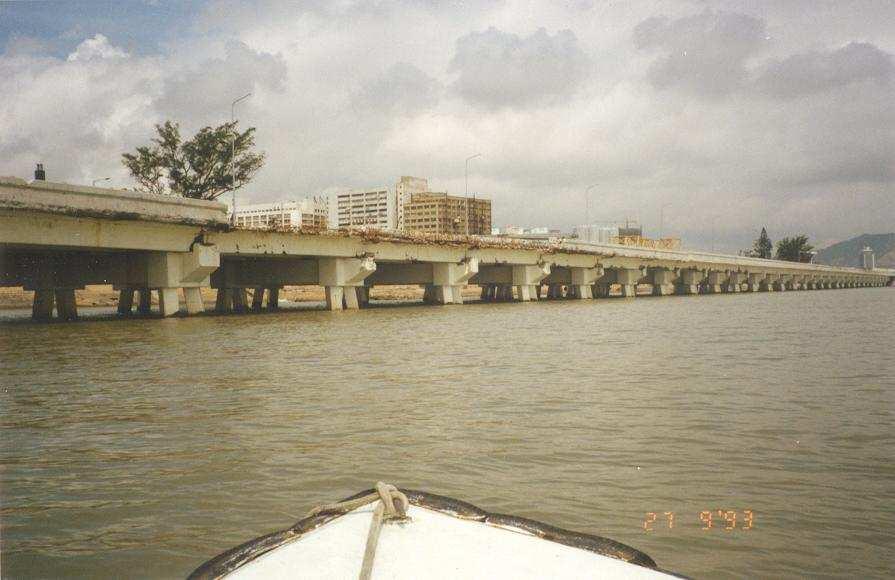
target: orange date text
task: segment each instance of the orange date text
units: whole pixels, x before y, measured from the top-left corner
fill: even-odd
[[[708,530],[731,531],[735,530],[748,531],[755,527],[755,512],[750,509],[736,510],[721,509],[699,511],[694,517],[685,515],[680,518],[672,511],[647,512],[641,525],[646,533],[661,530],[677,530],[679,526],[698,525],[701,530],[710,531]]]

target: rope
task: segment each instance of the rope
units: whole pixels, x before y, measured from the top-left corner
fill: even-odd
[[[354,499],[342,502],[320,506],[311,510],[307,517],[315,516],[321,513],[346,513],[379,500],[379,504],[375,508],[367,539],[361,571],[359,576],[359,580],[369,580],[371,577],[376,548],[383,523],[391,521],[407,521],[406,511],[409,506],[409,502],[406,496],[393,485],[377,481],[374,492]]]

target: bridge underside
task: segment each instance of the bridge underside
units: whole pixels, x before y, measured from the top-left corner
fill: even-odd
[[[74,291],[89,285],[111,285],[118,291],[118,310],[121,315],[150,314],[156,302],[158,315],[169,316],[182,311],[190,315],[205,311],[200,289],[208,287],[217,291],[216,312],[247,312],[278,309],[281,288],[288,286],[319,286],[324,288],[328,310],[363,308],[369,304],[371,287],[409,284],[422,287],[422,301],[433,304],[463,303],[462,288],[477,285],[481,302],[573,299],[800,290],[812,290],[886,285],[892,281],[884,276],[852,274],[778,274],[696,268],[674,268],[611,262],[586,267],[551,264],[542,259],[533,264],[485,263],[474,257],[452,262],[383,259],[378,260],[369,255],[349,258],[306,255],[219,254],[214,246],[194,243],[187,252],[163,252],[127,249],[90,250],[76,247],[42,247],[38,245],[0,245],[0,286],[17,286],[34,293],[32,315],[35,320],[75,320],[78,315]]]

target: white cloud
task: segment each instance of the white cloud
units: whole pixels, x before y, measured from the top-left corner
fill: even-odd
[[[492,27],[483,32],[473,32],[457,40],[456,51],[448,69],[458,75],[454,88],[463,98],[474,104],[489,108],[535,105],[565,100],[572,96],[586,79],[589,71],[589,59],[582,50],[574,33],[565,29],[552,35],[542,28],[527,36],[508,33]]]
[[[68,55],[67,60],[71,62],[78,61],[87,61],[101,59],[126,58],[128,55],[124,50],[111,45],[107,37],[102,34],[97,34],[92,38],[86,39],[76,47],[75,51]]]
[[[890,228],[895,219],[893,203],[895,131],[891,61],[895,41],[868,15],[863,30],[851,7],[826,3],[818,23],[769,4],[700,1],[697,13],[682,3],[656,14],[653,3],[536,4],[513,0],[475,6],[405,1],[396,3],[232,4],[211,6],[191,34],[155,56],[127,55],[101,35],[82,37],[72,59],[53,56],[42,42],[10,41],[0,59],[0,173],[29,176],[35,162],[45,162],[50,178],[83,183],[110,175],[116,185],[131,185],[119,155],[149,140],[155,123],[172,117],[187,131],[229,119],[231,99],[252,91],[236,112],[242,124],[257,127],[258,146],[267,153],[267,164],[241,199],[263,201],[348,187],[391,185],[402,173],[430,177],[434,187],[462,193],[465,156],[484,153],[470,165],[470,190],[493,197],[496,223],[569,227],[583,219],[583,188],[593,183],[591,218],[609,220],[638,218],[655,234],[660,207],[666,203],[664,232],[680,235],[691,244],[730,249],[744,247],[763,224],[777,237],[801,231],[823,240]],[[848,35],[832,25],[838,18],[848,23]]]
[[[855,83],[871,82],[883,87],[895,77],[895,62],[892,55],[869,43],[861,43],[853,42],[839,49],[824,51],[817,50],[795,54],[769,63],[757,81],[759,87],[764,91],[776,97],[793,98],[833,89]]]

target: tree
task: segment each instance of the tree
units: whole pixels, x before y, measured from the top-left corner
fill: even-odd
[[[250,181],[264,163],[264,153],[254,153],[254,127],[239,133],[236,120],[216,127],[204,127],[191,139],[182,141],[178,124],[167,121],[162,125],[155,125],[159,137],[152,139],[153,145],[138,147],[135,153],[123,153],[123,161],[142,190],[150,193],[175,195],[189,198],[213,200],[225,193],[241,187]]]
[[[773,249],[773,245],[766,231],[766,228],[763,227],[759,237],[755,240],[751,254],[751,255],[755,257],[768,259],[772,258]]]
[[[804,235],[800,235],[792,238],[785,237],[777,242],[776,259],[794,262],[810,262],[813,246],[808,244],[808,237]]]

